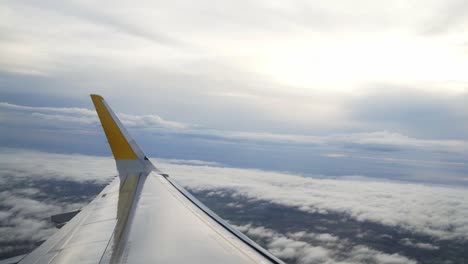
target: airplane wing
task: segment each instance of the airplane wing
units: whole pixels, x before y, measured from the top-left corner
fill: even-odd
[[[102,97],[98,95],[90,95],[94,104],[114,157],[119,174],[92,202],[81,210],[65,225],[39,247],[22,259],[19,263],[226,263],[284,263],[228,224],[189,193],[172,178],[158,170],[144,154],[128,133]]]

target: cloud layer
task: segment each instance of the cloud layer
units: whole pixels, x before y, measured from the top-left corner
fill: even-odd
[[[353,176],[344,176],[331,178],[303,177],[290,174],[248,169],[227,168],[210,162],[194,161],[184,161],[156,159],[157,166],[193,190],[218,190],[229,189],[240,195],[255,199],[266,200],[283,205],[296,207],[306,212],[337,212],[346,214],[358,220],[372,221],[391,226],[397,226],[430,235],[441,239],[468,238],[468,202],[466,188],[408,183]],[[108,158],[92,156],[55,154],[36,151],[9,149],[2,149],[0,155],[2,174],[13,174],[15,178],[28,177],[77,181],[95,181],[102,184],[116,173],[113,161]]]
[[[420,184],[381,180],[355,176],[326,178],[320,177],[304,177],[291,174],[249,169],[224,168],[222,164],[195,160],[174,160],[156,159],[154,164],[187,187],[196,192],[205,191],[218,195],[230,195],[234,197],[244,197],[252,201],[263,201],[297,209],[307,214],[335,214],[361,222],[377,223],[388,228],[396,228],[415,235],[430,237],[432,241],[468,241],[468,200],[466,188]],[[9,149],[1,148],[0,153],[1,183],[4,188],[0,192],[1,202],[0,207],[1,235],[3,243],[22,240],[37,241],[47,238],[54,230],[46,218],[53,214],[80,208],[116,173],[115,166],[111,158],[106,157],[49,153],[20,149]],[[298,231],[283,233],[257,225],[246,225],[237,227],[254,238],[260,239],[275,254],[287,260],[293,260],[299,263],[399,263],[412,264],[416,261],[396,253],[385,253],[372,248],[326,232]],[[410,237],[401,239],[398,243],[405,247],[429,251],[439,250],[439,246]],[[4,247],[3,253],[24,251],[28,248]],[[244,205],[235,199],[225,206],[242,209]],[[70,186],[70,182],[77,182],[76,186]],[[48,193],[43,188],[53,188]]]
[[[344,213],[359,221],[371,221],[391,226],[395,226],[430,235],[441,239],[468,238],[468,202],[468,194],[465,188],[457,188],[375,180],[359,177],[340,177],[335,179],[302,177],[295,175],[280,173],[229,168],[199,167],[195,170],[192,166],[162,164],[163,168],[188,187],[195,190],[230,189],[239,194],[255,199],[265,200],[288,206],[296,207],[307,212],[317,212],[321,213],[334,212]]]

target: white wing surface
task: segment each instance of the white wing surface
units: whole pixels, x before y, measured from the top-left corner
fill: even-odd
[[[185,190],[166,174],[161,173],[148,159],[128,133],[101,96],[91,95],[94,104],[115,159],[119,175],[88,205],[84,208],[70,221],[39,247],[21,260],[20,263],[205,263],[284,263],[230,226]]]

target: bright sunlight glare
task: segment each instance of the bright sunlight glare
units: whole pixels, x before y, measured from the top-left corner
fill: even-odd
[[[407,84],[412,83],[443,83],[445,92],[460,92],[464,90],[468,81],[468,77],[463,70],[468,68],[468,62],[463,54],[463,50],[454,44],[418,39],[390,38],[386,37],[373,39],[352,39],[330,42],[329,40],[323,41],[291,42],[273,46],[262,54],[258,68],[260,72],[283,84],[309,90],[323,90],[345,92],[354,91],[368,83],[395,82]],[[429,90],[438,89],[435,85],[424,87]]]

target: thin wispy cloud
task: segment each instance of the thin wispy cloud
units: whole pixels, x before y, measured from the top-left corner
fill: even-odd
[[[154,114],[140,115],[133,115],[122,113],[117,113],[124,125],[128,127],[150,132],[153,130],[161,130],[168,133],[183,133],[190,134],[194,136],[209,136],[227,139],[262,141],[276,143],[323,145],[353,144],[372,147],[375,146],[403,148],[415,148],[430,149],[450,151],[462,151],[468,148],[468,142],[461,140],[442,140],[420,139],[393,132],[383,131],[361,133],[339,134],[324,136],[318,136],[294,134],[283,134],[231,131],[210,129],[191,124],[178,122],[164,119],[159,116]],[[17,115],[28,114],[21,116],[24,118],[23,122],[27,124],[37,119],[54,123],[54,127],[62,124],[73,123],[80,126],[84,129],[95,130],[95,126],[88,125],[98,125],[99,121],[94,110],[83,108],[36,107],[25,106],[2,102],[0,105],[0,109],[8,112],[8,116],[4,115],[4,119],[0,121],[5,125],[17,119]]]

